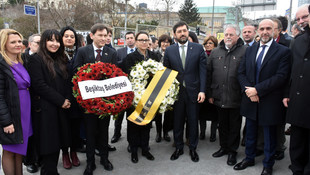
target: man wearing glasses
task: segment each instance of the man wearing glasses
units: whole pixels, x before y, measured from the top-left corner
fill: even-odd
[[[300,6],[297,11],[296,13],[295,20],[297,23],[302,29],[303,31],[304,29],[308,24],[309,20],[309,15],[308,8],[309,4],[305,4],[301,6]]]
[[[28,42],[29,46],[28,44],[29,47],[27,48],[22,56],[24,63],[25,63],[24,65],[27,69],[27,64],[29,60],[30,56],[31,55],[37,52],[38,48],[39,48],[40,38],[41,38],[40,34],[34,34],[30,36],[28,40],[29,44]]]

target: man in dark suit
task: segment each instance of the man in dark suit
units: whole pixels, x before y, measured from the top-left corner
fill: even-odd
[[[255,42],[255,40],[254,39],[256,34],[255,27],[251,25],[247,25],[249,26],[244,26],[244,28],[242,30],[242,37],[244,41],[244,45],[248,46],[252,46]]]
[[[101,158],[100,162],[106,170],[111,171],[113,168],[113,166],[108,159],[108,133],[110,118],[110,116],[107,116],[102,119],[99,119],[98,116],[91,114],[85,114],[86,138],[87,139],[86,146],[87,165],[83,175],[92,175],[93,171],[96,167],[95,162],[95,146],[97,141]],[[76,58],[73,68],[76,73],[77,68],[87,63],[96,63],[94,62],[99,61],[107,63],[117,64],[117,53],[109,47],[105,47],[106,40],[108,28],[102,24],[96,24],[92,26],[90,36],[93,41],[92,45],[88,45],[79,49]]]
[[[174,36],[178,43],[171,46],[166,49],[164,57],[164,65],[165,67],[178,71],[177,79],[180,83],[179,97],[174,106],[174,128],[173,130],[176,149],[172,155],[170,160],[176,160],[179,156],[183,154],[183,148],[184,146],[183,137],[185,118],[187,117],[189,136],[189,142],[190,154],[192,161],[197,162],[199,161],[199,157],[196,151],[196,149],[198,142],[198,103],[202,103],[205,99],[206,81],[206,57],[202,46],[198,44],[189,42],[188,39],[189,33],[187,24],[181,21],[174,25],[173,30]]]
[[[259,43],[247,48],[244,58],[241,62],[238,73],[239,74],[238,78],[242,89],[241,115],[246,116],[246,150],[245,148],[246,158],[242,161],[234,166],[234,170],[242,170],[250,166],[254,166],[255,162],[255,153],[257,138],[257,130],[258,126],[262,126],[264,135],[264,151],[265,157],[263,161],[264,168],[261,175],[272,175],[272,168],[275,162],[273,155],[275,154],[276,144],[276,126],[284,122],[284,107],[282,103],[282,99],[284,94],[284,87],[288,79],[290,68],[289,62],[290,56],[290,50],[286,47],[280,45],[273,40],[274,25],[273,21],[269,19],[265,19],[260,22],[258,32],[261,39]]]
[[[124,59],[125,59],[128,54],[132,53],[136,50],[135,45],[135,34],[132,32],[127,32],[125,35],[125,39],[127,47],[123,47],[123,48],[117,50],[118,62],[120,65]],[[120,113],[115,121],[114,126],[115,124],[114,133],[114,134],[111,140],[111,143],[115,143],[120,139],[121,135],[121,127],[124,116],[124,112],[123,112],[121,113]]]

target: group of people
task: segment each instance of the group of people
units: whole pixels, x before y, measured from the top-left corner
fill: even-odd
[[[125,36],[126,47],[117,50],[111,46],[112,30],[108,27],[99,23],[92,26],[87,46],[72,27],[65,27],[58,31],[54,29],[45,30],[42,35],[36,34],[29,37],[29,48],[22,54],[22,34],[12,29],[1,29],[0,34],[0,107],[0,143],[3,149],[2,160],[4,174],[22,174],[22,162],[31,166],[41,164],[41,174],[58,174],[57,167],[60,151],[62,150],[63,167],[68,168],[81,165],[76,151],[80,145],[81,129],[85,136],[87,164],[83,175],[92,175],[96,167],[94,154],[99,154],[100,162],[107,171],[113,170],[113,166],[109,159],[109,151],[116,149],[108,144],[110,116],[101,119],[93,114],[85,114],[72,95],[72,77],[77,72],[79,67],[87,63],[103,62],[118,65],[125,73],[130,74],[131,68],[138,62],[150,59],[160,62],[166,67],[179,72],[176,78],[180,83],[180,91],[173,111],[168,111],[163,115],[157,113],[155,117],[156,129],[156,142],[161,142],[162,138],[167,141],[171,140],[168,132],[172,130],[175,150],[169,159],[174,161],[184,154],[184,130],[191,160],[196,163],[200,160],[196,150],[199,138],[205,140],[206,120],[212,120],[211,127],[210,141],[215,142],[217,127],[219,131],[219,150],[211,155],[216,158],[228,155],[227,164],[239,171],[255,165],[255,156],[264,153],[262,175],[272,175],[274,162],[284,157],[285,143],[284,131],[286,122],[291,124],[290,156],[291,160],[290,168],[294,174],[310,174],[309,151],[310,130],[307,109],[309,105],[307,88],[309,76],[309,52],[310,48],[309,5],[302,5],[296,13],[296,23],[292,30],[294,37],[290,37],[285,32],[287,24],[283,18],[262,20],[257,28],[249,25],[240,30],[238,26],[230,24],[224,26],[224,39],[220,42],[213,36],[206,37],[200,46],[196,34],[189,31],[188,25],[181,21],[173,26],[174,39],[165,33],[157,39],[149,36],[147,32],[141,31],[137,33],[127,32]],[[152,123],[141,126],[127,120],[127,132],[128,148],[133,163],[138,163],[138,149],[142,148],[142,156],[149,160],[154,160],[149,143]],[[115,122],[114,134],[110,142],[116,143],[121,138],[121,129],[124,113],[130,114],[135,110],[133,106],[120,114]],[[246,157],[237,164],[237,152],[241,141],[240,132],[243,115],[247,121],[242,131]],[[257,32],[260,40],[254,41]]]

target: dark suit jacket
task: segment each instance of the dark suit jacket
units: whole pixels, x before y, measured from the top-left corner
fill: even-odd
[[[291,47],[290,46],[291,41],[285,38],[285,37],[281,32],[280,35],[279,42],[278,43],[287,47]]]
[[[284,122],[284,107],[282,103],[284,92],[284,88],[289,76],[290,71],[290,67],[289,60],[291,56],[291,52],[288,48],[277,43],[273,41],[262,63],[258,82],[256,82],[256,58],[257,52],[259,48],[259,43],[247,48],[245,55],[240,64],[238,72],[238,77],[242,90],[241,115],[253,120],[258,120],[260,125],[275,125]],[[259,103],[253,102],[246,96],[245,91],[245,86],[254,87],[256,88],[259,98]]]
[[[127,47],[122,47],[124,48],[121,48],[117,50],[118,62],[119,64],[126,58],[127,54]]]
[[[180,57],[179,48],[178,44],[174,44],[166,49],[164,57],[164,66],[171,69],[178,71],[177,79],[181,84],[185,81],[186,88],[189,96],[192,102],[197,102],[198,92],[206,92],[206,55],[202,46],[196,43],[188,42],[187,52],[185,65],[185,70],[183,69],[182,62]]]
[[[91,44],[80,48],[79,48],[74,62],[73,65],[73,72],[77,72],[77,68],[87,63],[95,63],[94,49],[92,44]],[[105,46],[102,51],[102,56],[100,61],[106,63],[110,63],[118,65],[117,64],[117,52],[110,48]]]

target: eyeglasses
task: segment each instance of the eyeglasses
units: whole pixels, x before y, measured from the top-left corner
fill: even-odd
[[[308,18],[309,14],[307,15],[305,15],[300,18],[296,18],[295,21],[297,22],[301,20],[302,19],[304,21]]]
[[[142,43],[146,43],[150,41],[149,39],[144,39],[146,40],[140,39],[136,40]]]

